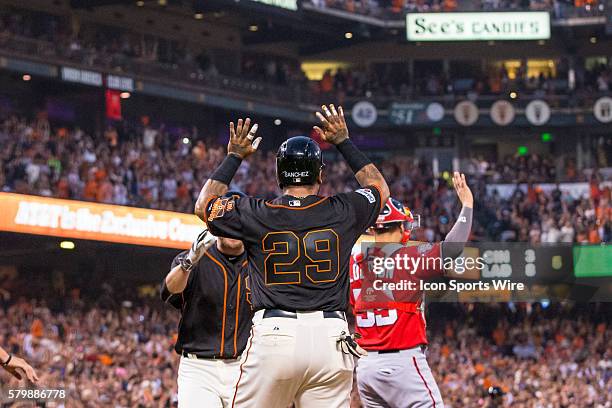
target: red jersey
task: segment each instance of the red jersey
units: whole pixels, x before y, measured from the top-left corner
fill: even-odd
[[[356,332],[363,336],[356,341],[366,350],[398,350],[412,348],[422,344],[427,344],[426,329],[426,323],[424,315],[423,293],[419,290],[411,291],[412,302],[404,302],[395,309],[383,308],[359,310],[361,290],[364,282],[364,271],[369,267],[368,256],[361,253],[361,245],[355,245],[350,262],[350,300],[356,319]],[[398,255],[406,255],[410,257],[418,257],[441,258],[441,248],[440,243],[435,244],[424,244],[413,246],[403,246],[399,244],[389,244],[382,248],[383,252],[387,252],[385,257],[394,257]],[[396,270],[392,272],[397,274],[396,278],[414,281],[417,286],[419,280],[443,275],[443,266],[441,262],[416,267],[413,274]]]

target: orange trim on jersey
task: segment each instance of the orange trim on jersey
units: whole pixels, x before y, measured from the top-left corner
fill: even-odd
[[[237,281],[238,282],[237,293],[235,320],[234,339],[233,346],[234,344],[234,352],[233,356],[236,357],[237,355],[237,337],[238,333],[237,333],[239,322],[239,315],[240,299],[241,279],[239,274]]]
[[[246,362],[247,362],[249,354],[251,348],[254,335],[254,329],[255,328],[251,327],[251,333],[249,341],[249,345],[246,351],[246,355],[244,360],[240,365],[240,374],[236,384],[235,389],[234,395],[232,401],[232,408],[236,407],[235,406],[235,402],[239,385],[241,379],[244,371],[243,372],[243,367]]]
[[[380,199],[380,208],[379,212],[382,211],[386,203],[382,200],[382,193],[381,189],[377,186],[376,185],[372,185],[370,186],[374,188],[378,191]]]
[[[282,208],[292,210],[304,210],[315,206],[322,203],[324,201],[328,199],[330,197],[323,197],[318,201],[316,202],[303,207],[291,207],[280,204],[274,204],[267,202],[264,203],[269,207],[274,208]]]
[[[208,252],[206,252],[206,255],[221,268],[224,274],[224,295],[223,310],[222,331],[221,336],[220,357],[223,356],[225,336],[226,309],[227,295],[227,271],[221,262],[216,259]]]
[[[221,197],[218,195],[213,195],[207,199],[203,208],[204,217],[203,221],[207,226],[208,221],[208,217],[209,215],[207,210],[210,203],[214,200]]]

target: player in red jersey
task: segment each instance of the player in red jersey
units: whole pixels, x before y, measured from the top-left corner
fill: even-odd
[[[397,199],[389,199],[372,230],[376,244],[367,250],[373,252],[364,254],[360,245],[355,246],[351,260],[351,302],[356,318],[356,331],[361,337],[358,341],[359,345],[368,351],[368,355],[359,360],[357,370],[357,380],[360,397],[365,408],[384,407],[429,407],[442,408],[444,403],[425,357],[427,341],[423,297],[423,293],[414,289],[408,297],[400,297],[401,301],[386,302],[390,307],[371,309],[373,303],[362,296],[361,289],[371,284],[364,281],[364,268],[371,268],[372,256],[394,258],[398,255],[434,259],[439,258],[440,262],[432,262],[414,269],[414,273],[400,272],[402,277],[416,281],[443,275],[443,260],[460,256],[471,229],[473,197],[463,174],[454,173],[453,183],[463,207],[457,221],[442,243],[406,246],[410,233],[407,223],[413,221],[411,213]],[[399,272],[393,280],[398,281]]]

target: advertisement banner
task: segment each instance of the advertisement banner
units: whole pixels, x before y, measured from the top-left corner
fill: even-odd
[[[113,75],[106,75],[106,85],[108,88],[123,91],[128,91],[130,92],[134,90],[134,81],[132,78],[128,77]]]
[[[65,81],[79,83],[87,85],[96,86],[102,86],[103,84],[102,74],[92,71],[73,68],[67,67],[61,67],[61,78]]]
[[[203,223],[194,215],[164,211],[130,207],[42,197],[9,193],[0,193],[0,231],[92,240],[148,246],[183,249],[187,249],[204,227]]]
[[[545,40],[551,37],[550,25],[550,16],[548,12],[479,12],[457,13],[408,13],[406,17],[407,41],[481,41],[504,40]]]
[[[294,11],[298,11],[298,0],[251,0],[251,1],[269,6],[281,8],[287,10]]]

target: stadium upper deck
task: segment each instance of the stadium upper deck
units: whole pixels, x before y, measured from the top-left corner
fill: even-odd
[[[90,8],[71,8],[67,1],[55,1],[53,8],[44,2],[19,3],[12,0],[3,0],[0,5],[3,12],[0,54],[6,58],[0,67],[29,76],[35,75],[74,81],[92,86],[109,86],[103,79],[104,74],[118,76],[131,86],[124,90],[191,101],[225,108],[251,111],[309,122],[313,105],[332,99],[350,106],[366,98],[379,109],[379,117],[389,119],[375,125],[394,124],[395,119],[412,115],[426,119],[401,125],[432,125],[425,110],[432,101],[445,111],[441,126],[457,125],[455,109],[465,99],[475,102],[482,119],[475,124],[489,126],[495,123],[483,118],[498,99],[510,99],[518,110],[516,124],[523,126],[531,123],[522,112],[535,99],[546,101],[552,112],[551,122],[562,126],[600,123],[593,118],[596,100],[609,94],[611,86],[610,61],[611,42],[604,33],[603,23],[580,17],[576,21],[585,23],[575,27],[555,26],[560,20],[554,19],[551,39],[534,41],[419,42],[407,41],[402,28],[382,27],[304,11],[290,18],[278,17],[270,5],[257,13],[249,13],[251,2],[229,7],[225,2],[213,2],[217,7],[193,14],[192,6],[147,2],[118,5],[114,2],[92,2],[106,5]],[[395,113],[391,104],[416,102],[420,107]],[[66,74],[64,68],[77,70]]]

